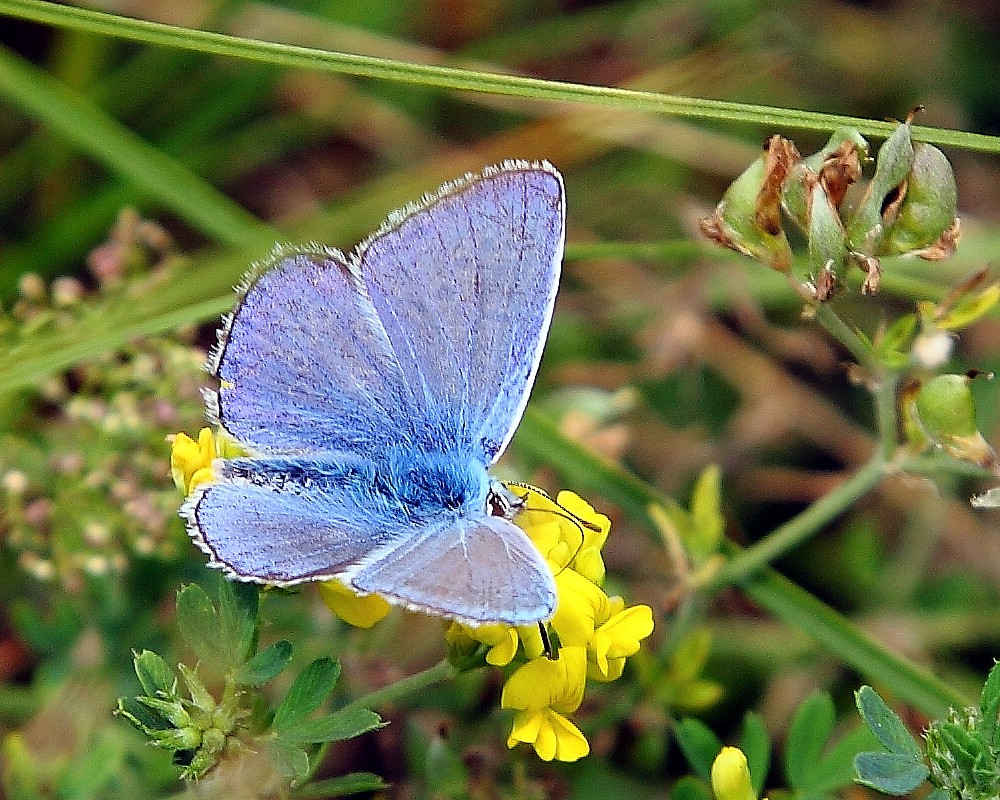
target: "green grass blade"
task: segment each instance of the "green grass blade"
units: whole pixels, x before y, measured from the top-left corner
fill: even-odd
[[[854,127],[865,135],[884,139],[896,128],[895,123],[776,107],[677,96],[660,93],[581,84],[423,64],[274,43],[138,20],[39,0],[0,0],[0,13],[34,21],[158,45],[197,50],[218,55],[272,63],[287,67],[309,69],[448,89],[481,92],[554,101],[579,102],[694,119],[728,121],[808,130],[829,131],[842,126]],[[954,130],[914,126],[914,139],[986,152],[1000,153],[1000,138]]]

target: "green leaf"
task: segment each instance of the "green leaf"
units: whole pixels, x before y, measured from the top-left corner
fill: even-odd
[[[824,793],[835,792],[852,784],[856,776],[854,758],[858,753],[876,748],[878,744],[874,736],[866,726],[860,724],[851,731],[840,738],[807,773],[807,784],[811,793]]]
[[[256,644],[259,627],[259,599],[257,586],[246,583],[238,583],[222,580],[219,587],[219,618],[223,652],[228,654],[231,667],[239,667],[250,657]]]
[[[720,507],[721,503],[720,496],[721,473],[718,465],[709,465],[699,476],[695,484],[690,501],[690,512],[692,525],[688,545],[695,563],[702,563],[709,557],[717,552],[724,530],[724,522]]]
[[[276,710],[272,724],[272,729],[280,734],[295,725],[317,709],[323,703],[334,687],[340,675],[341,669],[338,663],[329,658],[321,658],[313,662],[302,671],[293,683],[288,693]]]
[[[712,795],[704,783],[704,782],[692,776],[688,775],[680,778],[674,785],[670,794],[670,800],[713,800]]]
[[[998,744],[996,735],[998,727],[998,714],[1000,714],[1000,662],[996,662],[991,670],[986,680],[982,691],[979,705],[981,714],[980,727],[987,741],[995,746]]]
[[[123,697],[118,699],[117,707],[114,712],[116,716],[122,716],[135,727],[147,735],[152,735],[155,731],[170,730],[173,726],[166,717],[150,708],[137,699]]]
[[[225,656],[220,651],[220,645],[222,641],[220,625],[217,613],[208,596],[200,586],[190,584],[182,587],[178,592],[176,602],[177,622],[182,636],[198,658],[216,667],[225,662]]]
[[[747,712],[743,721],[740,737],[740,748],[746,756],[751,777],[751,782],[757,797],[761,797],[770,767],[771,755],[771,741],[762,717],[754,712]]]
[[[921,751],[917,743],[899,718],[870,686],[864,685],[855,694],[856,703],[860,714],[865,723],[879,741],[890,753],[907,755],[919,759]]]
[[[854,759],[858,782],[884,793],[894,795],[903,795],[912,791],[924,781],[929,773],[927,766],[909,754],[899,753],[861,753]]]
[[[943,788],[935,788],[926,796],[925,800],[951,800],[951,793]]]
[[[365,772],[360,772],[318,781],[312,781],[297,791],[294,796],[298,800],[327,799],[365,792],[374,792],[392,787],[377,775]]]
[[[710,728],[700,721],[692,718],[686,718],[678,723],[675,733],[679,745],[694,773],[705,780],[710,780],[711,768],[713,761],[722,749],[722,742]]]
[[[311,719],[306,719],[294,724],[283,727],[280,732],[281,738],[292,743],[301,744],[339,741],[357,736],[383,726],[381,718],[375,713],[362,708],[349,711],[343,711]]]
[[[145,650],[135,655],[133,662],[135,672],[145,693],[151,696],[156,696],[160,693],[167,694],[173,694],[176,690],[176,677],[174,673],[162,658],[156,652]]]
[[[293,654],[292,644],[286,640],[280,640],[257,654],[239,668],[234,677],[235,682],[244,686],[259,686],[280,674],[289,664]]]
[[[805,792],[810,790],[807,779],[810,769],[818,763],[826,743],[832,732],[835,719],[835,710],[832,700],[828,694],[820,692],[812,695],[803,702],[791,721],[785,748],[785,763],[786,775],[791,786],[799,792]]]
[[[280,773],[291,779],[294,785],[304,780],[308,777],[310,769],[309,757],[302,748],[278,738],[269,741],[267,746],[275,766]]]

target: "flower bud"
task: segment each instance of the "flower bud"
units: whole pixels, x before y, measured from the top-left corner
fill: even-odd
[[[746,757],[742,751],[735,747],[728,746],[723,748],[713,762],[711,770],[711,784],[717,800],[757,800],[756,793],[752,787],[749,768]]]
[[[809,205],[809,222],[807,230],[810,272],[816,277],[815,285],[817,300],[824,301],[830,299],[836,287],[838,274],[842,271],[847,255],[845,232],[839,216],[820,180],[816,179],[812,184]]]

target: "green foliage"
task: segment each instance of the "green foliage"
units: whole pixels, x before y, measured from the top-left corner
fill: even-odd
[[[863,752],[854,760],[859,782],[890,795],[907,795],[927,780],[935,787],[933,795],[956,800],[988,800],[1000,792],[1000,737],[998,733],[998,713],[1000,709],[1000,665],[994,665],[985,682],[977,708],[967,708],[961,712],[951,709],[946,720],[933,720],[924,732],[926,754],[922,751],[900,719],[871,687],[864,686],[857,692],[857,704],[863,720],[884,747],[886,752]]]
[[[153,745],[173,753],[175,762],[184,764],[181,774],[186,779],[201,779],[225,761],[266,760],[270,770],[297,786],[308,779],[312,770],[308,745],[336,742],[355,737],[381,726],[379,717],[367,709],[355,707],[316,716],[334,689],[340,676],[340,665],[328,658],[317,659],[300,672],[273,711],[262,714],[257,710],[266,699],[256,690],[279,675],[292,659],[292,645],[282,640],[257,653],[260,620],[258,588],[219,580],[219,604],[215,605],[198,585],[186,585],[177,592],[177,622],[183,638],[204,667],[223,680],[219,696],[213,695],[196,672],[182,663],[178,667],[186,693],[180,693],[178,677],[160,656],[148,650],[136,654],[132,663],[144,693],[134,698],[119,698],[117,713],[145,734]],[[339,790],[372,785],[366,777],[346,776]]]
[[[864,728],[860,727],[851,732],[834,737],[836,715],[833,701],[827,693],[817,692],[805,699],[792,717],[784,744],[783,768],[790,795],[800,800],[817,800],[830,797],[851,784],[855,777],[854,760],[860,749],[872,743]],[[695,775],[706,782],[712,773],[712,767],[722,748],[722,741],[702,722],[689,718],[679,722],[676,732],[678,743]],[[771,761],[772,743],[761,718],[755,714],[747,714],[743,721],[738,747],[746,756],[752,787],[758,797],[763,795]]]

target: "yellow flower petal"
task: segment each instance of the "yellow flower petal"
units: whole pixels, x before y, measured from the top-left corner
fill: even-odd
[[[330,610],[344,621],[353,626],[361,628],[369,628],[386,617],[391,610],[390,604],[377,594],[359,595],[337,580],[319,583],[320,597]]]
[[[567,762],[575,761],[589,754],[589,744],[584,736],[574,724],[563,715],[549,709],[537,711],[523,711],[516,714],[511,734],[508,738],[507,745],[512,748],[521,742],[531,744],[540,758],[546,761],[557,760]]]
[[[590,643],[597,625],[608,616],[608,597],[600,588],[573,570],[567,568],[557,573],[555,577],[558,599],[557,607],[551,623],[558,634],[562,643],[571,646],[585,646]]]
[[[513,748],[518,742],[532,743],[536,740],[544,718],[543,711],[520,711],[515,714],[512,730],[508,740],[508,747]]]
[[[208,427],[201,429],[197,442],[184,433],[179,433],[174,436],[171,445],[170,464],[172,476],[176,486],[183,491],[185,495],[189,494],[196,484],[212,480],[212,463],[216,455],[215,446],[212,430]]]
[[[583,533],[580,526],[575,520],[568,518],[567,511],[550,498],[538,490],[520,485],[509,485],[510,490],[527,501],[525,507],[516,517],[515,521],[528,535],[545,558],[555,563],[557,570],[565,567],[580,550],[583,544]]]
[[[586,677],[586,650],[581,647],[561,647],[556,659],[540,658],[530,661],[519,668],[508,679],[501,695],[501,707],[509,709],[527,711],[538,711],[548,707],[564,713],[571,713],[579,707],[583,699]]]
[[[611,641],[608,651],[608,658],[620,658],[634,655],[640,649],[640,642],[652,633],[654,626],[652,610],[648,605],[637,605],[624,610],[616,614],[600,626],[600,631],[609,637]]]
[[[589,754],[589,744],[585,736],[570,720],[556,712],[550,711],[548,716],[555,733],[557,744],[555,759],[564,762],[573,762]]]

